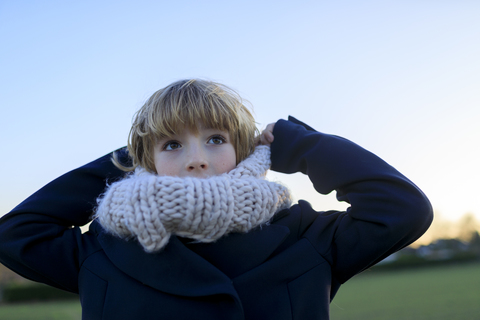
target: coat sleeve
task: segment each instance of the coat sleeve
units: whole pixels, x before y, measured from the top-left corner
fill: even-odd
[[[36,192],[0,219],[0,262],[17,273],[29,279],[47,284],[67,291],[78,292],[78,272],[85,255],[94,251],[97,245],[91,235],[82,235],[80,227],[89,222],[96,204],[96,199],[103,191],[107,183],[120,177],[124,174],[111,163],[111,153],[88,164],[69,172],[54,180]],[[120,158],[127,162],[127,156],[126,152],[120,151]]]
[[[304,212],[310,212],[311,219],[308,225],[299,236],[307,238],[321,255],[331,264],[333,275],[341,284],[351,277],[418,239],[428,228],[433,218],[432,209],[430,203],[422,191],[403,175],[374,154],[343,138],[318,132],[290,116],[289,121],[279,120],[274,127],[274,141],[271,146],[272,154],[272,170],[287,173],[301,172],[308,175],[315,189],[323,195],[336,190],[338,200],[348,202],[351,206],[344,212],[314,212],[307,203],[300,201],[298,206]]]

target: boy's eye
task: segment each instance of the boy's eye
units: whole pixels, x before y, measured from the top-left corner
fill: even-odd
[[[163,150],[170,151],[168,150],[173,150],[177,149],[181,147],[180,143],[173,141],[169,141],[171,142],[168,142],[164,145]]]
[[[208,141],[208,143],[214,144],[218,145],[226,142],[226,139],[221,136],[215,136],[211,137]]]

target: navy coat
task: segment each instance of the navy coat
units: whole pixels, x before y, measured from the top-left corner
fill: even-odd
[[[346,139],[317,132],[294,118],[276,122],[272,147],[272,170],[285,173],[302,172],[308,175],[318,193],[327,194],[336,189],[338,199],[352,204],[346,212],[335,211],[317,212],[304,200],[276,214],[271,224],[244,234],[230,234],[213,243],[204,244],[173,236],[162,252],[146,254],[137,242],[122,240],[107,234],[95,220],[91,223],[89,231],[83,234],[78,226],[88,223],[96,204],[96,199],[108,183],[120,178],[124,174],[113,166],[108,155],[64,175],[42,188],[0,220],[0,262],[27,278],[69,291],[79,293],[83,312],[83,319],[240,319],[329,319],[329,304],[341,284],[353,276],[414,241],[425,232],[432,220],[432,211],[429,201],[413,183],[378,157]]]

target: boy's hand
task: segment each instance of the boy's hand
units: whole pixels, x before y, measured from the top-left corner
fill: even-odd
[[[270,145],[274,140],[273,132],[275,124],[276,123],[270,123],[272,124],[268,124],[267,126],[262,132],[258,138],[257,145],[265,145],[270,146]]]

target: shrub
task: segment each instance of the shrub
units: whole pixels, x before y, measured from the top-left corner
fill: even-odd
[[[13,302],[36,301],[57,300],[74,299],[78,299],[78,295],[42,284],[37,283],[29,284],[10,284],[4,287],[3,294],[3,302]]]

